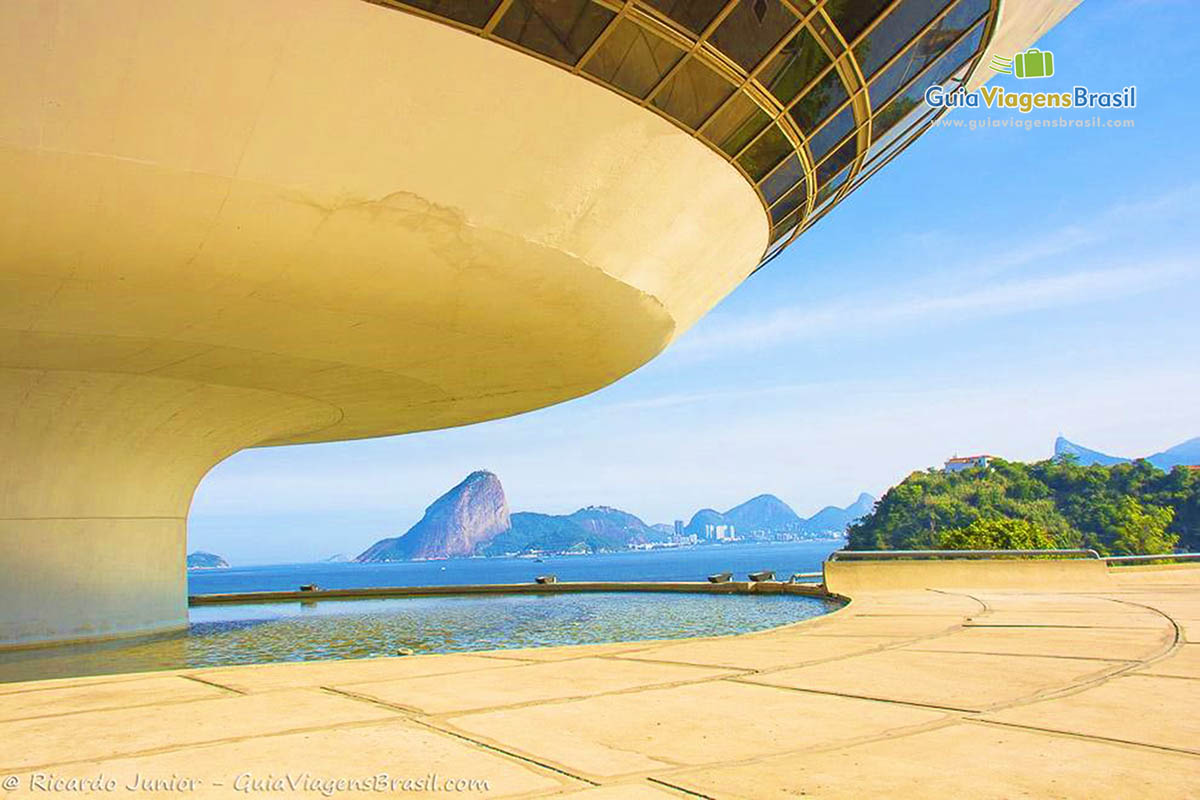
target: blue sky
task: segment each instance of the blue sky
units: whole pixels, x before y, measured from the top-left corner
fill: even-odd
[[[618,506],[653,522],[687,518],[700,507],[727,508],[763,491],[777,494],[802,514],[851,502],[861,490],[879,495],[910,472],[959,454],[984,451],[1019,460],[1045,459],[1058,432],[1086,446],[1123,455],[1146,455],[1200,434],[1200,223],[1200,165],[1194,145],[1200,10],[1193,2],[1087,0],[1038,44],[1056,55],[1056,76],[1043,81],[998,80],[1006,89],[1063,91],[1078,83],[1099,91],[1138,86],[1138,109],[1098,112],[1103,119],[1134,119],[1133,129],[933,129],[762,271],[753,276],[659,358],[615,384],[588,397],[518,417],[452,430],[365,441],[243,451],[214,468],[197,491],[189,522],[189,549],[212,549],[238,564],[309,560],[340,552],[355,554],[380,537],[404,532],[432,500],[475,468],[498,473],[513,509],[563,513],[591,503]],[[1005,117],[1001,111],[963,109],[960,118]],[[1051,111],[1029,116],[1092,116]]]

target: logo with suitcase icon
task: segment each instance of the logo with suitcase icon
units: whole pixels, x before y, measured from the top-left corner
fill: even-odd
[[[989,66],[994,72],[1012,75],[1019,79],[1044,78],[1054,76],[1054,62],[1053,53],[1049,51],[1043,51],[1036,48],[1031,48],[1021,53],[1017,53],[1012,59],[996,55],[992,56]]]

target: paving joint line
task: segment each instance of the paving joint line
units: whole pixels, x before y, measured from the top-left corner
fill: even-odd
[[[1127,745],[1135,747],[1186,755],[1200,755],[1200,749],[1188,749],[1137,741],[1058,729],[1045,728],[1037,726],[996,720],[973,716],[966,716],[963,721],[978,724],[1016,729],[1083,740],[1115,744]]]
[[[951,713],[967,714],[974,713],[984,713],[989,709],[964,708],[888,698],[833,691],[781,685],[742,680],[738,678],[727,678],[728,681],[772,689],[778,689],[788,691],[863,700]]]
[[[465,734],[457,730],[453,730],[433,724],[432,720],[415,717],[411,721],[428,729],[466,742],[475,746],[521,762],[526,763],[592,786],[601,786],[599,782],[590,779],[573,773],[568,770],[509,749],[482,740]]]
[[[565,776],[595,786],[601,785],[596,782],[562,769],[535,759],[474,738],[456,730],[452,730],[433,724],[434,717],[413,708],[329,687],[320,687],[325,691],[335,695],[362,702],[396,712],[401,718],[430,730],[467,742],[476,746]]]
[[[58,767],[145,757],[185,751],[190,749],[222,745],[298,734],[365,727],[389,723],[404,718],[399,715],[391,718],[378,718],[362,720],[350,720],[339,723],[292,728],[213,739],[207,739],[171,745],[95,755],[62,761],[44,762],[25,766],[0,764],[0,772],[17,774],[33,772]]]
[[[205,679],[196,675],[179,673],[175,676],[180,678],[204,685],[220,689],[239,696],[245,696],[251,693],[246,691]]]
[[[1111,663],[1140,663],[1136,659],[1122,658],[1106,658],[1090,656],[1075,656],[1055,654],[1031,653],[1013,653],[979,650],[942,650],[922,648],[909,648],[909,652],[916,652],[947,655],[960,654],[969,655],[1012,656],[1100,662]]]
[[[703,800],[716,800],[715,797],[682,787],[648,775],[646,781],[654,783],[676,791],[688,796],[699,798]]]

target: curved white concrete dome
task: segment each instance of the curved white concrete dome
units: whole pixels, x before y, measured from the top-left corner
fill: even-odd
[[[766,219],[758,199],[737,172],[698,141],[609,91],[532,58],[421,18],[353,0],[271,0],[253,3],[182,0],[170,3],[14,3],[3,7],[7,71],[26,79],[5,83],[0,156],[7,189],[0,215],[1,332],[4,365],[134,373],[303,395],[327,406],[337,421],[316,431],[276,437],[276,441],[334,439],[442,427],[527,410],[596,389],[645,362],[751,272],[766,243]]]
[[[194,486],[213,464],[239,449],[260,444],[352,438],[458,425],[533,409],[598,389],[649,360],[749,273],[766,245],[767,219],[754,191],[734,169],[693,137],[611,92],[538,60],[428,20],[354,0],[191,0],[84,3],[44,1],[0,5],[0,55],[10,79],[0,90],[0,375],[0,560],[0,644],[145,632],[185,624],[184,523]]]

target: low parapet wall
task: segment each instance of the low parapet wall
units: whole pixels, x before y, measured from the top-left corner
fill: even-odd
[[[212,605],[229,603],[330,600],[497,594],[553,594],[595,592],[658,592],[736,594],[795,594],[824,597],[825,593],[819,584],[796,584],[772,581],[752,582],[729,582],[722,583],[696,582],[572,582],[505,584],[487,584],[327,589],[311,591],[272,591],[193,595],[189,597],[189,605]]]
[[[856,591],[877,591],[943,588],[1016,589],[1052,590],[1112,588],[1106,563],[1096,559],[1009,559],[947,560],[830,561],[823,564],[826,590],[838,594],[851,594]]]

